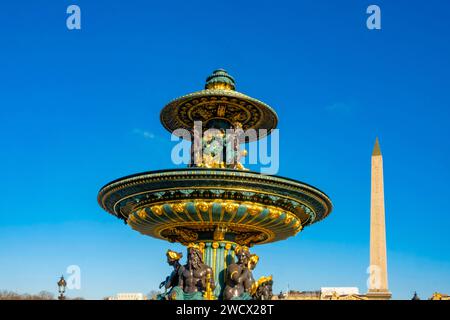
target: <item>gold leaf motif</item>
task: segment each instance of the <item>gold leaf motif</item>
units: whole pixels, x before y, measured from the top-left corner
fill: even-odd
[[[277,209],[270,209],[270,218],[275,219],[279,218],[281,214],[281,212]]]
[[[254,205],[252,205],[247,208],[248,213],[252,216],[254,216],[261,213],[262,209],[261,207]]]
[[[156,205],[151,207],[151,211],[155,214],[159,216],[161,216],[163,212],[161,211],[163,210],[161,205]]]
[[[290,214],[286,214],[286,217],[284,223],[287,224],[292,223],[290,222],[294,219],[293,218]]]
[[[225,212],[229,214],[233,214],[236,213],[237,209],[238,209],[239,205],[235,203],[229,203],[225,204]]]
[[[296,234],[302,230],[303,228],[303,226],[301,225],[295,230],[295,234]]]
[[[197,208],[201,211],[207,211],[209,207],[209,204],[206,202],[201,202],[197,203]]]
[[[137,211],[137,215],[142,219],[145,219],[147,215],[145,209],[141,209]]]
[[[225,112],[226,108],[224,105],[220,105],[217,110],[217,116],[219,117],[223,117],[225,116]]]
[[[185,209],[185,203],[176,203],[172,205],[172,209],[177,213],[183,213]]]

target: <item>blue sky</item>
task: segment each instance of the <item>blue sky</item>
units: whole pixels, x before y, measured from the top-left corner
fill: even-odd
[[[280,174],[314,185],[327,193],[333,201],[334,210],[328,218],[289,240],[253,248],[261,257],[255,276],[274,274],[276,292],[287,289],[314,290],[324,286],[356,286],[365,293],[369,255],[370,157],[375,137],[379,136],[384,159],[389,285],[394,298],[410,298],[415,290],[425,299],[435,291],[450,293],[450,254],[448,238],[450,211],[448,207],[450,150],[449,146],[450,56],[448,1],[227,1],[72,1],[10,1],[2,3],[0,14],[0,137],[2,182],[0,186],[0,288],[32,293],[42,290],[56,291],[56,281],[69,265],[75,264],[81,267],[81,290],[68,292],[69,296],[100,298],[120,292],[150,292],[170,271],[164,256],[166,249],[182,247],[142,236],[101,210],[96,201],[98,189],[109,181],[129,174],[172,167],[170,152],[174,144],[159,122],[159,111],[170,99],[202,88],[206,77],[216,68],[225,68],[235,77],[238,89],[275,107],[280,119]],[[66,27],[66,7],[71,4],[79,4],[82,14],[82,30],[69,31]],[[381,8],[382,30],[372,32],[366,28],[366,7],[377,3]]]

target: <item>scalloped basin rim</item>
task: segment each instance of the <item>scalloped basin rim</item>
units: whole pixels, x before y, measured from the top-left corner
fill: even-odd
[[[259,172],[251,171],[247,171],[228,169],[220,169],[198,168],[183,168],[181,169],[165,169],[152,171],[148,171],[134,174],[122,177],[114,180],[106,184],[100,188],[99,193],[105,188],[110,186],[115,183],[122,182],[129,179],[147,175],[151,175],[161,173],[168,173],[173,172],[175,173],[197,171],[200,172],[210,172],[215,171],[223,173],[237,173],[245,175],[257,177],[259,178],[264,177],[270,177],[275,178],[281,180],[286,180],[286,182],[292,182],[299,185],[306,186],[322,194],[330,203],[330,213],[332,209],[332,204],[330,198],[326,193],[319,189],[307,183],[302,182],[294,179],[288,178],[282,176],[268,175],[263,174]]]
[[[98,202],[106,211],[124,220],[135,230],[153,237],[184,243],[200,237],[214,238],[217,226],[225,224],[229,227],[227,236],[241,243],[266,243],[281,240],[296,234],[304,227],[320,221],[332,212],[332,203],[326,194],[316,188],[292,179],[248,171],[224,169],[192,168],[184,168],[144,172],[131,175],[114,180],[100,189],[98,196]],[[213,189],[223,189],[218,193],[209,191]],[[248,228],[254,231],[249,232]]]

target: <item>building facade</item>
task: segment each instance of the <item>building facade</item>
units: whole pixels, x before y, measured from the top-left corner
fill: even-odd
[[[147,300],[147,297],[142,293],[119,293],[114,296],[110,297],[109,296],[107,300]]]

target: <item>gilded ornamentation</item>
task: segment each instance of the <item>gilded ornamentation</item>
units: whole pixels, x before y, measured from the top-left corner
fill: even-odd
[[[185,244],[189,243],[198,239],[198,234],[195,232],[189,229],[185,228],[170,228],[172,229],[167,229],[165,230],[161,233],[163,237],[167,238],[170,242],[179,242],[183,244]]]
[[[126,218],[136,208],[137,203],[126,198],[117,202],[118,197],[125,193],[139,200],[139,208],[146,206],[150,208],[154,205],[159,205],[183,199],[187,202],[199,199],[221,199],[225,202],[235,203],[250,202],[272,209],[276,208],[281,211],[294,213],[297,217],[301,217],[304,224],[309,225],[326,217],[331,210],[331,204],[328,198],[318,190],[289,180],[284,180],[278,177],[260,175],[255,173],[240,171],[221,171],[190,168],[189,170],[181,170],[146,174],[141,177],[127,178],[122,181],[115,183],[114,187],[107,186],[102,189],[99,195],[99,201],[104,208],[116,216]],[[225,214],[233,213],[237,207],[233,205],[234,207],[226,206]],[[275,190],[282,186],[290,195],[282,195]],[[187,182],[193,182],[191,187],[181,187]],[[145,193],[139,192],[144,187]],[[162,213],[162,209],[157,211]]]
[[[261,242],[265,240],[265,238],[264,234],[256,232],[246,232],[248,233],[243,233],[236,235],[235,240],[238,244],[245,246],[252,246],[253,244]]]
[[[156,205],[151,207],[151,211],[158,216],[161,216],[163,213],[163,209],[161,205]]]
[[[225,212],[229,214],[235,214],[237,210],[239,207],[239,205],[238,204],[229,202],[225,204]]]
[[[236,254],[240,254],[242,252],[248,252],[249,250],[249,248],[247,246],[243,245],[240,245],[236,246],[235,250],[234,250]]]
[[[259,256],[255,254],[251,254],[249,261],[249,263],[248,268],[252,270],[255,269],[256,266],[259,260]]]
[[[177,261],[181,259],[183,255],[182,253],[173,251],[169,249],[166,253],[166,254],[168,261]]]
[[[200,202],[196,204],[197,208],[201,211],[206,212],[204,211],[208,211],[209,207],[209,203],[205,202]]]
[[[204,242],[202,247],[199,243],[195,243],[191,242],[192,243],[188,243],[187,246],[188,249],[192,248],[193,249],[203,251],[204,247]]]
[[[255,205],[251,205],[247,207],[247,209],[248,213],[252,216],[254,216],[261,213],[262,209],[260,206]]]
[[[270,209],[270,218],[275,219],[279,218],[281,214],[280,210],[276,209]]]
[[[207,230],[213,234],[210,240],[221,241],[225,240],[225,234],[231,234],[236,235],[229,239],[235,239],[239,243],[251,246],[256,243],[271,242],[274,235],[270,230],[274,219],[281,216],[282,211],[275,207],[265,207],[261,205],[248,202],[240,202],[213,200],[200,201],[195,203],[183,200],[177,200],[179,201],[167,203],[172,209],[164,214],[161,214],[161,226],[155,230],[155,233],[165,239],[169,237],[174,241],[185,243],[184,237],[177,238],[175,232],[168,232],[167,230],[180,228],[184,228],[192,231],[196,233]],[[293,235],[302,230],[302,226],[298,217],[287,211],[283,213],[283,225],[277,224],[277,231],[280,235],[285,234]],[[145,207],[134,211],[135,218],[142,217],[138,224],[133,224],[138,220],[130,220],[134,229],[140,231],[148,232],[145,228],[147,219],[144,218]],[[154,211],[159,212],[159,208],[164,213],[162,204],[148,207]],[[264,210],[268,210],[268,214],[262,219],[258,219]],[[244,212],[255,218],[246,221]],[[175,216],[171,213],[183,210],[184,214]],[[238,208],[241,206],[247,209],[238,215]],[[187,209],[186,207],[194,205],[195,213]],[[254,193],[246,192],[245,195],[251,197]],[[216,195],[221,195],[221,193],[210,193]],[[204,217],[206,212],[209,217]],[[140,206],[146,206],[142,202]],[[253,234],[255,232],[261,235]]]
[[[294,233],[295,231],[295,235],[296,234],[302,230],[303,228],[304,227],[300,224],[295,230]]]
[[[206,288],[203,297],[206,300],[215,300],[216,298],[214,295],[211,284],[211,275],[209,272],[206,276]]]
[[[137,215],[142,219],[145,219],[147,216],[145,209],[141,209],[137,211]]]
[[[286,217],[284,223],[287,224],[291,223],[293,219],[293,216],[289,214],[286,214]]]
[[[194,127],[194,121],[201,121],[205,123],[212,119],[217,118],[217,114],[221,114],[224,116],[218,117],[226,120],[231,123],[238,121],[243,124],[243,130],[264,128],[269,130],[259,132],[261,138],[272,129],[276,127],[277,121],[275,112],[267,105],[257,100],[235,91],[222,91],[211,90],[210,92],[206,91],[202,91],[192,94],[192,96],[199,95],[205,96],[203,101],[185,96],[180,98],[172,102],[165,107],[162,112],[161,117],[163,124],[168,130],[173,132],[176,129],[183,128],[188,130]],[[216,98],[218,94],[222,96],[220,102]],[[222,107],[226,104],[226,108]]]
[[[227,231],[227,228],[222,226],[217,226],[214,231],[213,238],[213,240],[218,241],[220,241],[224,240],[226,231]]]
[[[183,213],[185,209],[185,203],[176,203],[172,205],[172,209],[177,213]]]
[[[217,116],[222,118],[223,117],[225,116],[226,106],[224,105],[222,105],[218,107],[217,112]]]

